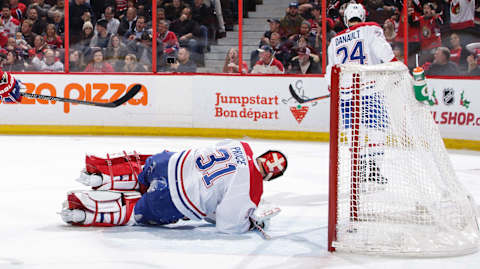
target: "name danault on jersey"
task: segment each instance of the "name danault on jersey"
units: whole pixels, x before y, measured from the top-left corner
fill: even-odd
[[[355,30],[357,31],[349,32],[351,33],[345,32],[348,34],[343,34],[339,36],[335,37],[335,42],[336,46],[338,46],[344,43],[360,38],[360,30]]]

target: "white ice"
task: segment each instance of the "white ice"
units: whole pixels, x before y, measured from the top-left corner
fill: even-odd
[[[156,153],[165,149],[175,151],[190,147],[215,143],[215,139],[157,137],[89,137],[35,136],[0,136],[0,148],[3,153],[0,157],[0,269],[49,268],[73,269],[136,268],[283,268],[480,268],[480,253],[457,257],[429,259],[395,258],[334,253],[327,252],[328,145],[324,143],[246,139],[257,154],[272,148],[281,150],[287,154],[289,162],[288,170],[284,177],[265,184],[265,199],[281,207],[282,212],[272,220],[271,227],[268,233],[274,238],[266,242],[256,231],[238,235],[218,234],[212,225],[202,222],[183,222],[174,226],[153,228],[137,226],[104,228],[82,228],[65,225],[57,214],[68,190],[85,189],[75,179],[82,168],[86,152],[104,156],[106,152],[135,151],[142,153]],[[480,152],[448,151],[461,181],[474,196],[478,204],[480,200]]]

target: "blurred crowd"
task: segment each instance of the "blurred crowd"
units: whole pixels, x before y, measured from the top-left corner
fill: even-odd
[[[73,0],[69,2],[69,50],[66,58],[64,12],[65,0],[3,0],[1,4],[0,33],[0,61],[5,71],[20,71],[61,72],[65,71],[65,58],[69,60],[69,72],[151,72],[155,61],[157,72],[196,72],[198,67],[205,66],[205,55],[218,40],[225,37],[227,31],[231,31],[238,20],[238,0],[157,0],[156,24],[153,20],[152,0]],[[403,0],[356,0],[366,8],[368,22],[377,22],[384,30],[385,36],[399,60],[404,60],[404,24],[408,24],[408,60],[410,69],[419,64],[425,68],[427,75],[480,75],[480,4],[472,0],[408,0],[407,12],[408,18],[403,21]],[[331,38],[345,29],[342,17],[346,6],[354,0],[327,0],[326,13],[326,39],[322,38],[322,0],[299,0],[278,8],[285,9],[285,16],[278,18],[268,18],[265,22],[267,29],[257,44],[258,48],[250,53],[250,65],[244,59],[240,64],[238,48],[232,48],[227,52],[222,72],[229,73],[267,73],[322,74],[323,41],[327,47]],[[244,16],[263,0],[244,0]],[[153,55],[153,41],[156,41],[157,55]],[[154,39],[152,25],[156,25],[156,35]]]
[[[409,68],[413,69],[417,65],[423,66],[427,75],[453,76],[480,75],[480,70],[478,66],[480,62],[480,3],[470,0],[407,0],[408,56]],[[251,53],[250,73],[285,73],[308,74],[321,73],[321,59],[328,56],[322,52],[322,33],[321,0],[299,0],[288,5],[284,18],[271,18],[267,20],[270,29],[265,32],[259,43],[259,48]],[[346,29],[343,19],[343,12],[349,3],[359,3],[364,5],[367,15],[366,21],[378,23],[383,29],[386,39],[391,45],[397,59],[404,61],[404,28],[405,22],[402,15],[404,6],[404,0],[327,0],[326,15],[326,48],[333,36]],[[275,64],[276,59],[280,62]]]

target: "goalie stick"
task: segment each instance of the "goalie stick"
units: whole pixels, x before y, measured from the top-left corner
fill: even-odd
[[[289,90],[292,96],[297,102],[301,104],[306,103],[313,102],[328,98],[330,97],[330,94],[325,95],[313,98],[306,99],[299,96],[295,91],[292,86],[293,85],[289,85]]]
[[[136,84],[120,98],[112,102],[106,103],[87,101],[80,100],[67,98],[51,96],[21,92],[21,95],[28,98],[57,101],[64,102],[80,104],[87,105],[114,108],[119,106],[123,104],[135,96],[140,90],[142,86],[140,84]]]

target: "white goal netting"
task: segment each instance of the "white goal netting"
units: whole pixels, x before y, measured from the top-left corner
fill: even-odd
[[[446,256],[466,254],[477,250],[480,237],[473,199],[459,182],[454,171],[437,127],[434,122],[428,106],[420,103],[414,97],[412,81],[407,69],[402,63],[397,62],[373,66],[357,65],[341,65],[338,80],[339,98],[337,107],[338,123],[337,140],[331,145],[336,147],[337,162],[335,175],[336,191],[336,203],[335,218],[334,235],[330,243],[336,250],[397,255],[428,256]],[[336,89],[332,78],[332,93]]]

